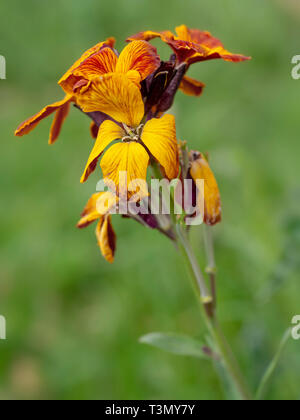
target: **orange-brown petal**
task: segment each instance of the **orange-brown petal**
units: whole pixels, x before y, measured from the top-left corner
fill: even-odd
[[[150,31],[143,31],[145,32],[140,32],[136,34],[131,36],[132,37],[127,38],[127,41],[131,41],[140,40],[149,41],[158,37],[161,37],[161,33],[160,32]]]
[[[52,114],[56,111],[58,111],[62,108],[63,110],[61,114],[57,116],[55,123],[52,127],[53,134],[51,135],[55,138],[58,128],[61,128],[61,124],[62,124],[66,116],[70,102],[72,101],[72,96],[68,95],[62,100],[54,103],[45,107],[41,111],[25,121],[19,126],[15,132],[15,136],[22,136],[30,132],[38,125],[40,121]]]
[[[140,123],[144,115],[144,105],[140,90],[125,74],[117,73],[110,73],[95,79],[84,92],[77,96],[77,100],[83,111],[88,112],[101,111],[108,115],[117,121],[124,123],[131,127],[137,127]]]
[[[132,70],[138,71],[141,77],[141,80],[143,80],[152,73],[158,68],[160,64],[160,60],[158,56],[156,48],[151,45],[147,42],[141,40],[139,41],[134,41],[129,44],[124,48],[119,57],[116,68],[116,72],[126,73]]]
[[[100,157],[105,149],[109,144],[115,140],[122,138],[125,134],[123,129],[111,120],[105,120],[102,124],[98,132],[97,138],[94,146],[87,163],[83,174],[81,179],[81,183],[83,183],[87,180],[90,175],[96,168],[99,157]]]
[[[67,117],[69,113],[70,109],[70,100],[63,105],[56,111],[52,125],[50,130],[49,143],[51,145],[55,143],[55,142],[58,138],[65,120]]]
[[[190,173],[194,181],[200,180],[204,180],[204,222],[209,225],[214,225],[221,221],[222,214],[221,205],[221,199],[219,190],[217,182],[215,177],[207,161],[201,153],[195,152],[191,152],[190,158],[191,160],[191,166]],[[198,199],[199,204],[203,202],[203,197],[200,196]],[[203,194],[200,191],[199,194]]]
[[[193,96],[199,96],[202,94],[205,87],[205,84],[201,82],[187,76],[184,76],[180,85],[180,90],[182,90],[186,95]]]
[[[73,71],[74,77],[75,76],[89,80],[107,73],[110,73],[115,71],[118,59],[114,51],[110,48],[102,48],[99,52],[94,54],[81,63],[82,64]]]
[[[111,216],[102,217],[97,225],[96,231],[96,235],[101,252],[104,258],[110,263],[114,263],[114,257],[116,249],[116,235],[113,228],[111,221]]]
[[[195,50],[195,55],[188,59],[189,64],[201,61],[220,58],[226,61],[235,62],[239,62],[251,59],[250,58],[239,54],[234,54],[226,50],[224,46],[220,40],[212,36],[210,32],[206,31],[202,31],[195,29],[190,29],[183,25],[180,27],[176,28],[178,38],[193,43],[189,46]],[[201,50],[197,49],[201,46]]]
[[[168,178],[173,179],[177,177],[179,172],[179,158],[176,131],[175,116],[167,114],[161,118],[148,121],[145,126],[141,137],[143,142],[157,161],[161,164],[165,171]]]
[[[113,48],[115,43],[115,39],[113,38],[109,38],[105,41],[97,44],[85,52],[83,54],[71,67],[62,77],[58,82],[60,86],[64,89],[64,91],[70,94],[73,92],[73,87],[76,82],[78,82],[78,77],[73,76],[73,71],[84,61],[89,57],[98,52],[105,46],[109,46],[109,47]]]

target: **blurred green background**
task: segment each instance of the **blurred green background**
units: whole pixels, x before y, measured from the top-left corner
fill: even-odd
[[[7,341],[0,341],[0,399],[222,399],[224,396],[210,362],[170,355],[138,343],[139,336],[152,331],[177,332],[200,337],[204,330],[186,272],[174,247],[167,239],[130,221],[115,218],[114,224],[118,237],[118,250],[115,264],[111,266],[102,259],[96,244],[93,227],[79,232],[75,226],[85,202],[95,190],[97,175],[81,186],[79,179],[92,146],[88,130],[90,122],[74,108],[55,147],[47,146],[50,118],[28,136],[21,139],[13,138],[13,131],[19,123],[49,103],[64,97],[56,81],[84,50],[111,35],[118,37],[117,47],[121,49],[127,36],[144,29],[171,29],[180,24],[208,30],[221,39],[230,51],[253,56],[251,63],[235,64],[216,61],[195,65],[189,74],[207,83],[205,94],[199,99],[186,97],[179,92],[173,111],[177,115],[178,137],[187,140],[193,148],[209,153],[222,191],[224,214],[223,223],[215,228],[218,269],[220,318],[252,387],[256,386],[293,316],[300,313],[299,253],[300,249],[299,124],[299,105],[300,83],[291,78],[291,57],[300,53],[300,9],[297,2],[286,0],[190,0],[186,1],[136,0],[55,0],[51,2],[10,0],[1,4],[0,53],[7,59],[7,80],[0,80],[1,175],[0,254],[0,313],[7,318]],[[268,399],[298,399],[300,395],[300,342],[290,340],[268,395]],[[201,226],[193,231],[193,241],[204,267]],[[164,58],[170,51],[156,41]]]

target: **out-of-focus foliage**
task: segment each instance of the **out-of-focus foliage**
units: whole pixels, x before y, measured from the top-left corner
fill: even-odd
[[[288,3],[265,0],[195,0],[181,1],[101,0],[10,1],[1,4],[0,53],[7,59],[7,81],[0,81],[1,177],[0,238],[0,313],[7,318],[7,342],[0,341],[0,398],[117,399],[209,399],[224,398],[209,361],[171,355],[138,343],[138,337],[153,331],[164,331],[200,337],[203,330],[190,284],[176,251],[166,239],[130,221],[117,219],[118,251],[115,265],[109,266],[100,256],[92,228],[77,232],[75,225],[86,200],[95,190],[97,176],[92,177],[86,185],[80,185],[79,179],[92,146],[88,131],[89,121],[75,109],[66,123],[58,143],[51,148],[47,144],[50,121],[45,122],[28,137],[15,139],[12,132],[20,122],[49,102],[63,97],[55,82],[85,49],[108,36],[117,36],[119,49],[127,36],[145,29],[170,29],[179,24],[210,30],[232,51],[253,56],[252,62],[237,65],[216,61],[195,65],[189,74],[207,83],[206,91],[200,99],[185,97],[179,92],[173,112],[177,114],[178,136],[189,141],[192,147],[209,153],[222,193],[224,213],[223,224],[215,228],[218,268],[220,318],[252,386],[256,386],[294,315],[300,313],[299,254],[300,198],[299,175],[299,106],[300,82],[291,78],[291,57],[299,53],[300,15],[283,7]],[[298,399],[300,371],[299,342],[291,342],[268,395],[269,399]],[[199,228],[194,230],[193,239],[201,259],[203,250],[201,232]],[[154,43],[161,48],[163,57],[167,57],[170,51],[158,42]]]

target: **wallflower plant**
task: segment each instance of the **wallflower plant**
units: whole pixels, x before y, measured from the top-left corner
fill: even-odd
[[[99,43],[85,52],[71,67],[58,82],[65,94],[64,99],[47,106],[20,125],[15,134],[20,137],[30,132],[45,118],[54,113],[54,119],[50,130],[49,143],[53,144],[57,139],[72,104],[91,119],[91,134],[95,141],[91,151],[87,150],[86,165],[81,178],[82,183],[87,181],[92,173],[100,166],[103,176],[102,189],[96,191],[89,200],[78,224],[78,228],[84,228],[97,221],[96,236],[103,257],[110,263],[114,262],[116,247],[116,236],[112,224],[112,214],[121,215],[126,223],[126,218],[131,217],[143,225],[163,234],[176,245],[190,268],[208,334],[205,344],[183,336],[153,334],[143,337],[141,341],[176,353],[194,355],[211,359],[222,377],[224,372],[233,390],[233,395],[239,399],[252,399],[252,395],[220,327],[217,316],[216,293],[216,271],[211,227],[222,221],[221,200],[218,184],[205,154],[189,149],[188,142],[177,140],[175,116],[166,112],[172,107],[178,88],[188,95],[200,96],[203,92],[205,84],[187,76],[188,68],[195,63],[216,59],[236,63],[248,60],[248,57],[227,51],[221,42],[209,33],[187,28],[184,24],[176,29],[176,35],[169,31],[156,32],[150,31],[141,32],[128,38],[126,47],[119,53],[115,48],[115,40],[111,38]],[[200,267],[189,239],[189,232],[193,224],[204,223],[204,231],[208,264],[205,277]],[[168,61],[161,61],[156,49],[148,42],[158,37],[172,48],[172,55]],[[154,204],[167,197],[173,204],[171,212],[163,212],[163,206],[154,212]],[[153,178],[161,182],[166,181],[167,188],[163,188],[154,194],[149,185]],[[196,223],[187,223],[189,219]]]

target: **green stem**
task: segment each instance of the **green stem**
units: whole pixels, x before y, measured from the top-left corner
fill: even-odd
[[[264,397],[271,379],[277,367],[285,347],[291,336],[291,329],[289,328],[285,333],[282,339],[277,352],[276,353],[273,359],[267,369],[262,379],[257,392],[256,396],[256,400],[263,400]]]
[[[224,367],[234,387],[236,392],[241,400],[253,400],[252,396],[244,379],[237,362],[225,337],[218,322],[215,311],[208,310],[212,299],[208,291],[205,280],[200,268],[193,250],[186,235],[186,233],[181,226],[177,225],[177,235],[183,254],[189,265],[195,281],[198,287],[199,292],[197,293],[198,297],[200,295],[201,308],[206,310],[203,311],[206,325],[211,338],[214,345],[221,358]]]
[[[182,250],[184,253],[186,258],[190,265],[191,269],[193,275],[200,292],[200,299],[204,305],[208,304],[212,302],[212,298],[209,292],[203,275],[199,266],[195,255],[187,237],[186,233],[180,225],[177,225],[177,234],[179,239],[182,246]]]
[[[210,281],[211,291],[213,299],[213,304],[214,310],[216,310],[217,302],[217,296],[216,273],[216,266],[214,248],[213,240],[212,227],[205,224],[204,223],[203,229],[204,227],[204,239],[205,247],[207,258],[207,262],[206,273],[208,274]]]

